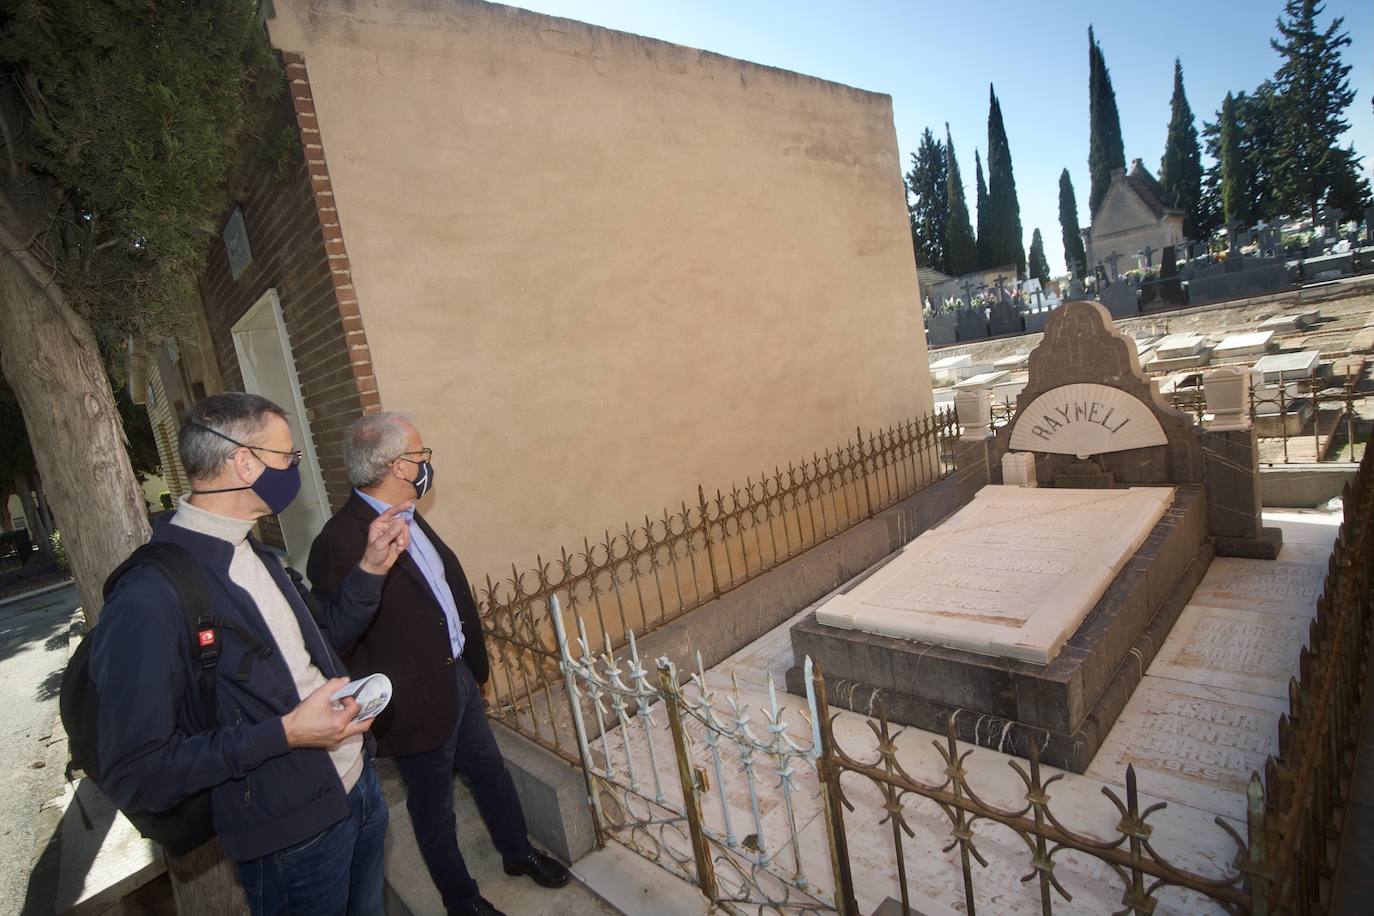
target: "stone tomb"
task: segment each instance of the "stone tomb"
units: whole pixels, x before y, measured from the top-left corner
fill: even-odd
[[[1317,375],[1321,360],[1319,351],[1309,350],[1297,352],[1266,355],[1255,362],[1252,371],[1257,381],[1266,384],[1273,384],[1302,379],[1310,379]]]
[[[1045,665],[1052,660],[1159,520],[1173,498],[1173,488],[1156,487],[1121,490],[1024,489],[990,485],[952,517],[907,545],[899,556],[847,594],[838,596],[817,610],[818,623],[922,641]]]
[[[1217,344],[1214,350],[1214,355],[1218,358],[1225,358],[1256,355],[1266,353],[1274,344],[1274,330],[1260,330],[1251,332],[1230,335]]]
[[[826,675],[831,703],[872,714],[880,698],[890,719],[941,733],[951,719],[960,739],[1024,757],[1034,742],[1046,763],[1079,773],[1084,772],[1209,565],[1206,507],[1200,486],[1084,491],[993,486],[979,492],[977,514],[954,518],[915,541],[887,565],[791,628],[794,658],[812,657]],[[830,625],[821,620],[867,622],[874,628],[925,634],[920,639]],[[1013,517],[982,525],[983,512],[998,506]],[[1101,551],[1084,545],[1083,536],[1095,518],[1093,539],[1110,541]],[[803,692],[800,665],[788,672],[789,690]],[[1119,517],[1108,510],[1130,509]]]

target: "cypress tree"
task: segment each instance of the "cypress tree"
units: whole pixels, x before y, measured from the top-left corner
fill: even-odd
[[[912,201],[910,205],[914,240],[918,265],[947,272],[945,233],[948,207],[944,147],[927,127],[923,133],[917,152],[912,155],[912,170],[905,176]]]
[[[1244,200],[1232,209],[1241,214],[1235,218],[1248,222],[1264,219],[1272,221],[1283,215],[1277,201],[1277,181],[1274,175],[1278,126],[1273,82],[1265,80],[1252,95],[1242,91],[1233,95],[1230,133],[1232,172],[1243,175],[1243,188],[1238,192]],[[1221,189],[1221,134],[1222,112],[1218,110],[1215,121],[1204,122],[1203,133],[1207,155],[1215,161],[1205,174],[1199,239],[1205,237],[1221,225],[1225,220]]]
[[[977,269],[985,269],[993,266],[993,259],[988,247],[991,240],[991,233],[988,222],[989,214],[988,195],[980,155],[975,147],[977,226],[976,255]]]
[[[1116,101],[1105,59],[1090,25],[1088,32],[1090,61],[1089,103],[1090,107],[1090,149],[1089,153],[1090,189],[1090,220],[1094,215],[1109,185],[1112,170],[1125,167],[1124,150]]]
[[[1250,215],[1246,193],[1247,169],[1241,146],[1240,130],[1237,120],[1235,98],[1228,92],[1223,102],[1219,125],[1219,164],[1220,200],[1223,220],[1228,223],[1234,221],[1249,222]]]
[[[945,156],[946,160],[946,197],[948,208],[945,235],[947,272],[956,277],[972,272],[977,266],[976,242],[970,220],[964,189],[948,123],[946,122]]]
[[[1028,270],[1028,276],[1039,279],[1042,283],[1049,280],[1050,270],[1045,256],[1042,235],[1037,227],[1033,232],[1029,253]]]
[[[1075,193],[1068,170],[1064,168],[1059,179],[1059,217],[1067,269],[1080,279],[1085,275],[1087,267],[1085,249],[1079,226]]]
[[[1351,44],[1348,33],[1339,32],[1344,17],[1336,17],[1325,30],[1318,31],[1315,20],[1324,8],[1317,0],[1287,0],[1284,12],[1290,19],[1276,21],[1281,36],[1270,43],[1284,60],[1275,76],[1278,129],[1276,161],[1278,204],[1293,216],[1304,211],[1315,220],[1322,197],[1332,184],[1343,158],[1337,141],[1350,126],[1343,114],[1356,96],[1347,79],[1351,66],[1341,62],[1341,49]]]
[[[1160,184],[1174,195],[1177,207],[1185,212],[1185,232],[1192,236],[1204,221],[1200,210],[1202,185],[1201,149],[1192,111],[1184,90],[1181,63],[1176,57],[1174,72],[1174,87],[1171,102],[1171,116],[1167,132],[1166,147],[1161,161]]]
[[[1019,210],[1011,158],[999,102],[990,84],[990,104],[988,122],[988,199],[990,214],[989,223],[992,239],[988,250],[993,259],[992,266],[1015,263],[1018,276],[1025,277],[1026,264]]]

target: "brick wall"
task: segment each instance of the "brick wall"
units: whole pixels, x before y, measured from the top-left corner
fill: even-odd
[[[224,244],[216,238],[201,283],[207,322],[226,389],[241,390],[244,382],[232,339],[232,327],[268,290],[276,289],[280,301],[309,424],[331,508],[339,507],[350,492],[342,459],[342,434],[360,416],[381,408],[336,208],[304,62],[298,55],[283,54],[290,94],[282,101],[278,124],[292,125],[299,132],[300,144],[283,167],[266,156],[251,168],[241,205],[253,259],[237,281],[232,278]]]

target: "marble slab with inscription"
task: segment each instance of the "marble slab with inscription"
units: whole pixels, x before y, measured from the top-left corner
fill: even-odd
[[[1147,675],[1140,683],[1085,774],[1121,785],[1127,764],[1135,768],[1142,791],[1206,811],[1238,819],[1245,818],[1247,786],[1252,772],[1262,772],[1268,755],[1277,754],[1277,721],[1287,710],[1287,700]]]
[[[896,559],[846,594],[836,596],[818,609],[817,620],[822,624],[938,644],[1041,664],[1053,659],[1172,502],[1172,487],[1131,488],[1122,490],[1038,489],[989,485],[953,517],[909,543]]]
[[[1325,565],[1306,560],[1295,562],[1283,558],[1262,563],[1236,558],[1216,558],[1191,598],[1192,603],[1215,607],[1299,616],[1309,618],[1315,616],[1317,602],[1322,592],[1326,573]]]
[[[1221,687],[1287,699],[1289,679],[1296,673],[1299,653],[1307,638],[1310,621],[1308,617],[1210,607],[1190,603],[1185,608],[1147,672],[1151,675],[1202,685]]]

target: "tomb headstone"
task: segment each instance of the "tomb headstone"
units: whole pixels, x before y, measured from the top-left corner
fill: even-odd
[[[1189,368],[1207,364],[1211,357],[1211,350],[1207,345],[1206,338],[1200,335],[1188,333],[1180,333],[1167,336],[1157,342],[1154,348],[1154,359],[1151,365],[1152,371],[1163,371],[1173,369]]]
[[[927,320],[927,346],[940,346],[952,344],[957,341],[957,312],[953,311],[942,310],[931,315]]]
[[[1006,291],[1002,289],[997,301],[990,307],[989,324],[989,334],[994,337],[1015,334],[1020,334],[1024,332],[1024,325],[1021,314]]]
[[[1144,312],[1173,308],[1183,305],[1186,300],[1185,292],[1180,278],[1176,261],[1176,249],[1172,246],[1166,246],[1162,252],[1162,259],[1158,276],[1141,284],[1140,309]]]
[[[1102,305],[1107,308],[1111,315],[1118,318],[1134,316],[1140,312],[1139,299],[1139,290],[1132,284],[1124,282],[1115,282],[1102,291],[1098,298]]]
[[[975,303],[975,307],[962,309],[958,314],[956,320],[956,328],[957,340],[961,342],[965,341],[983,339],[989,336],[988,323],[983,307]]]

